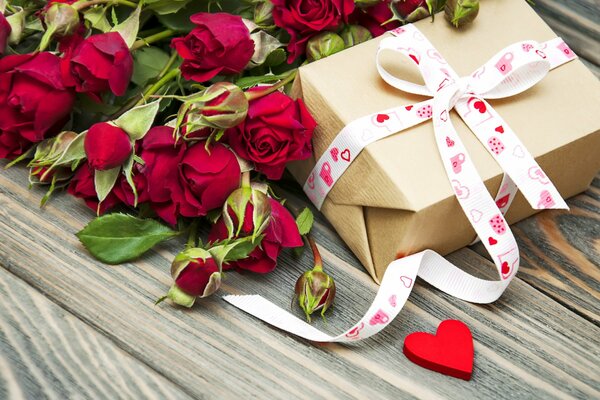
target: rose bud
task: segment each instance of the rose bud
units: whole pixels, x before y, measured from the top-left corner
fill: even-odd
[[[37,143],[58,133],[68,120],[75,98],[75,94],[65,88],[61,79],[59,66],[60,58],[48,52],[40,52],[26,55],[13,55],[0,58],[0,81],[2,87],[0,97],[0,158],[14,158],[24,153],[33,143]]]
[[[264,231],[268,225],[271,214],[271,208],[269,199],[266,194],[259,190],[244,185],[244,187],[237,189],[231,193],[223,207],[223,220],[227,228],[229,238],[238,237],[245,225],[247,227],[252,226],[252,232],[243,232],[247,235],[250,234],[254,238],[260,236]],[[251,218],[251,221],[246,221],[247,216]],[[249,210],[251,215],[247,215]]]
[[[347,25],[339,34],[343,40],[346,48],[348,48],[358,44],[372,39],[372,36],[368,29],[359,25]]]
[[[217,263],[208,251],[200,248],[192,248],[177,255],[171,266],[171,274],[174,280],[174,283],[167,294],[167,298],[171,299],[176,304],[187,307],[191,307],[194,303],[197,297],[204,298],[210,296],[218,290],[221,284],[222,276]]]
[[[297,280],[295,287],[295,293],[298,299],[299,305],[306,315],[308,321],[310,322],[310,315],[316,311],[321,310],[321,316],[324,317],[324,313],[330,308],[334,301],[336,290],[334,280],[322,270],[322,260],[316,244],[312,238],[308,237],[315,261],[315,265],[313,269],[306,272]]]
[[[44,12],[44,21],[47,27],[47,30],[58,36],[67,36],[75,32],[79,27],[80,23],[79,14],[76,8],[69,4],[65,3],[54,3]]]
[[[231,128],[240,124],[246,117],[249,105],[248,100],[244,92],[237,85],[227,82],[219,82],[212,85],[199,95],[195,95],[190,98],[187,105],[182,106],[182,111],[185,112],[185,131],[191,133],[201,130],[204,128],[225,129]]]
[[[3,54],[6,48],[11,31],[12,30],[10,25],[3,14],[0,11],[0,56]]]
[[[27,166],[37,169],[44,168],[44,174],[49,173],[45,170],[51,171],[54,169],[53,164],[58,161],[74,140],[78,137],[77,133],[70,131],[65,131],[52,138],[45,140],[38,144],[33,157]],[[46,176],[40,176],[40,181],[46,180]],[[75,163],[77,160],[73,160]]]
[[[65,54],[61,62],[61,71],[65,84],[70,87],[75,87],[77,92],[86,93],[96,100],[100,102],[100,95],[104,92],[109,90],[118,97],[125,94],[133,73],[133,59],[127,45],[121,35],[117,31],[100,34],[95,34],[83,40],[72,40],[68,42],[68,47],[64,50]]]
[[[84,147],[88,162],[91,167],[96,170],[108,170],[123,165],[132,153],[132,146],[130,137],[123,129],[105,122],[101,122],[93,125],[88,131],[84,140]]]
[[[478,14],[479,8],[479,0],[447,0],[445,8],[445,18],[457,28],[472,22]]]
[[[313,37],[307,42],[306,52],[307,58],[309,62],[321,59],[336,53],[345,49],[345,45],[344,41],[338,34],[331,32],[323,32]]]
[[[254,11],[254,17],[253,21],[259,26],[264,27],[273,25],[273,17],[272,13],[274,7],[270,0],[268,0],[261,2],[256,5]]]
[[[191,16],[190,21],[197,25],[187,36],[173,39],[171,45],[183,59],[180,69],[184,78],[198,82],[205,82],[220,74],[227,75],[241,73],[254,55],[254,43],[250,36],[250,32],[243,22],[241,17],[225,13],[198,13]]]
[[[288,210],[280,203],[273,199],[269,199],[271,214],[266,228],[263,233],[260,245],[253,249],[247,257],[224,264],[223,269],[234,269],[263,274],[271,272],[276,268],[278,257],[282,248],[300,247],[303,243],[295,220]],[[218,241],[230,239],[229,232],[223,217],[213,225],[208,238],[209,242],[214,243]],[[254,207],[250,202],[245,210],[245,215],[242,228],[238,237],[248,237],[256,230],[253,222]]]

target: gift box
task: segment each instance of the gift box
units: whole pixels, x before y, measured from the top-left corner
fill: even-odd
[[[379,281],[389,263],[395,259],[427,249],[446,254],[466,246],[475,239],[474,230],[455,197],[455,192],[447,177],[435,142],[432,122],[428,121],[368,145],[334,185],[322,205],[321,210],[375,280]],[[511,127],[565,199],[584,191],[600,168],[600,83],[580,61],[573,60],[549,72],[543,80],[522,94],[489,102]],[[390,86],[381,79],[375,64],[375,58],[380,41],[391,34],[387,34],[300,68],[294,87],[294,96],[302,98],[319,125],[313,137],[314,156],[309,160],[290,164],[289,168],[299,183],[304,184],[316,162],[343,127],[359,117],[402,105],[409,105],[425,100],[422,96],[408,94]],[[525,40],[546,41],[557,36],[536,14],[525,1],[494,0],[483,3],[479,15],[472,25],[460,30],[455,29],[438,15],[435,22],[423,20],[415,24],[460,76],[470,75],[505,46]],[[488,190],[494,195],[499,190],[503,174],[500,167],[456,113],[452,111],[450,117]],[[386,68],[403,79],[416,82],[423,80],[409,60],[392,54],[381,61]],[[505,216],[510,224],[536,213],[521,194],[517,194]]]

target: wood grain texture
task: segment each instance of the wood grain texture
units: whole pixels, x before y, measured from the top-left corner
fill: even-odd
[[[567,201],[571,211],[554,210],[542,213],[519,223],[512,227],[522,254],[522,260],[518,277],[573,311],[600,326],[600,174],[594,181],[592,187],[586,192]],[[490,258],[482,244],[471,247],[484,257]]]
[[[274,398],[503,398],[520,397],[539,398],[600,397],[600,370],[598,365],[600,329],[517,279],[501,300],[493,305],[477,306],[459,301],[425,285],[418,284],[405,311],[385,332],[356,346],[327,345],[318,346],[272,329],[215,297],[201,302],[191,310],[178,309],[165,304],[155,307],[152,302],[167,290],[170,282],[168,265],[181,244],[173,242],[134,264],[109,266],[93,261],[72,235],[94,215],[71,197],[59,196],[43,211],[34,206],[42,193],[24,189],[25,170],[11,169],[0,174],[0,264],[41,291],[52,300],[110,338],[121,347],[196,397],[215,397],[254,396]],[[403,338],[412,331],[433,331],[439,320],[456,317],[469,325],[475,336],[476,365],[473,380],[467,383],[413,366],[401,353]],[[324,222],[318,221],[315,231],[327,266],[334,275],[339,287],[336,312],[330,315],[327,326],[320,321],[316,325],[332,334],[346,328],[365,312],[378,288]],[[266,276],[228,274],[222,293],[258,293],[288,308],[294,281],[312,262],[306,253],[300,260],[285,256],[276,271]],[[493,270],[493,265],[466,248],[450,257],[459,265]]]
[[[596,66],[600,65],[600,3],[596,0],[536,0],[534,8],[538,13],[553,30],[566,41],[573,50],[580,56]]]
[[[179,388],[141,362],[117,347],[114,343],[46,298],[37,291],[4,269],[0,267],[0,296],[2,300],[0,307],[0,399],[31,399],[100,398],[123,399],[143,396],[148,399],[186,399],[191,398]]]

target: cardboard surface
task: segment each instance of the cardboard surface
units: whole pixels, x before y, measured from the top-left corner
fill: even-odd
[[[323,206],[322,211],[375,279],[382,276],[388,263],[397,257],[429,248],[445,254],[465,246],[473,240],[474,232],[455,199],[435,144],[432,123],[426,122],[372,144],[365,149],[331,191]],[[575,60],[553,70],[536,86],[524,93],[506,99],[489,101],[494,108],[512,128],[566,198],[585,190],[600,167],[600,83],[580,61]],[[375,65],[375,55],[380,37],[301,68],[294,88],[297,96],[301,96],[319,124],[313,140],[315,154],[318,158],[344,125],[359,117],[388,108],[423,101],[423,97],[404,93],[388,85],[379,77]],[[515,42],[531,39],[542,42],[557,36],[523,0],[487,0],[481,7],[480,14],[471,26],[462,30],[453,29],[441,16],[433,23],[428,19],[417,22],[417,26],[461,77],[468,75],[505,47]],[[452,121],[488,188],[495,194],[500,183],[502,170],[454,111]],[[403,79],[423,82],[417,70],[405,58],[392,55],[384,60],[385,66]],[[536,213],[519,194],[507,215],[509,222],[515,222]],[[302,185],[315,162],[311,160],[291,164],[290,170]]]

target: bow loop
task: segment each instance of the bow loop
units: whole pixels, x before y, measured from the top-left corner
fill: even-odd
[[[520,93],[535,85],[544,78],[551,68],[551,65],[538,43],[533,41],[525,41],[510,45],[499,52],[468,78],[471,92],[483,98],[492,99],[509,97]]]

